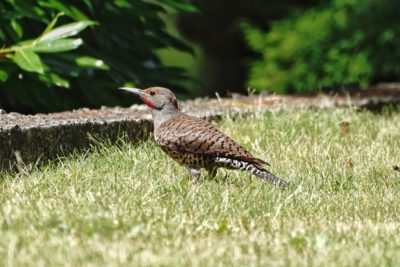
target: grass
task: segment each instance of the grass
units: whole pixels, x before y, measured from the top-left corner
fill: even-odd
[[[400,113],[389,109],[381,115],[349,109],[325,109],[283,110],[234,119],[226,117],[217,126],[257,155],[271,162],[271,171],[292,182],[288,190],[280,190],[244,173],[232,171],[220,171],[215,181],[206,177],[197,183],[188,182],[186,169],[176,164],[165,155],[150,141],[135,145],[125,143],[114,147],[105,143],[83,155],[73,155],[26,173],[12,174],[0,173],[0,266],[187,266],[272,266],[400,266],[400,172],[394,171],[392,166],[400,163]]]

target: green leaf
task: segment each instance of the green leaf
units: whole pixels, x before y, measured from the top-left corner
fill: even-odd
[[[27,71],[41,73],[41,75],[44,71],[43,65],[38,55],[32,51],[28,50],[18,50],[20,51],[16,51],[14,55],[13,60],[19,67]]]
[[[75,49],[81,45],[83,44],[83,43],[82,39],[78,38],[67,38],[63,39],[58,39],[41,42],[37,43],[34,47],[28,48],[28,50],[37,52],[42,53],[52,53],[68,51]]]
[[[40,80],[50,84],[53,84],[60,87],[69,88],[70,86],[69,81],[65,79],[54,73],[50,73],[52,74],[47,74],[39,75]]]
[[[51,31],[57,22],[59,17],[63,15],[64,14],[63,12],[59,12],[48,25],[44,31],[43,32],[38,39],[39,39]]]
[[[5,38],[5,37],[4,33],[2,29],[0,29],[0,40],[6,39]]]
[[[18,14],[18,17],[25,17],[32,18],[39,21],[45,21],[44,14],[43,10],[35,5],[35,1],[19,0],[10,0],[1,2],[9,2],[10,5],[11,3],[12,8],[15,9],[15,14]]]
[[[75,35],[86,28],[86,27],[97,24],[96,22],[92,21],[78,21],[80,22],[76,22],[68,24],[55,28],[38,39],[38,42],[42,42],[50,40],[65,38],[71,36]]]
[[[18,47],[23,46],[27,46],[32,44],[35,40],[33,39],[30,39],[22,41],[11,47],[12,48],[17,48],[16,51],[17,49],[18,51]]]
[[[12,19],[10,23],[14,31],[20,39],[22,37],[23,33],[23,29],[21,25],[20,25],[16,19]]]
[[[84,20],[88,20],[88,17],[81,11],[72,4],[67,1],[53,0],[41,0],[43,1],[38,1],[38,4],[43,7],[47,7],[53,10],[57,10],[77,21]]]
[[[190,12],[193,13],[198,11],[196,7],[193,5],[189,3],[186,3],[182,1],[170,0],[159,0],[160,3],[164,4],[169,6],[186,12]]]
[[[0,82],[4,82],[8,79],[8,75],[9,76],[7,72],[1,69],[0,70]]]
[[[87,56],[83,56],[76,59],[76,62],[78,66],[83,67],[96,68],[106,70],[110,69],[109,68],[109,66],[104,63],[103,60]]]

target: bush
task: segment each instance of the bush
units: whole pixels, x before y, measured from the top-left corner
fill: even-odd
[[[243,1],[221,0],[191,0],[191,4],[195,5],[199,12],[193,13],[180,13],[178,17],[178,23],[179,29],[184,37],[196,44],[200,47],[199,59],[196,62],[198,74],[197,74],[203,85],[208,94],[212,96],[217,92],[222,95],[232,90],[246,93],[245,83],[247,79],[247,75],[248,67],[246,63],[256,58],[257,54],[255,53],[247,46],[243,36],[243,32],[239,26],[243,21],[247,21],[264,29],[269,29],[273,21],[286,17],[295,10],[303,10],[312,6],[318,5],[322,2],[326,2],[328,0],[304,0],[300,1],[286,0],[255,0]]]
[[[83,106],[96,107],[107,105],[128,104],[133,99],[118,94],[115,89],[123,84],[144,87],[156,84],[182,89],[182,82],[187,81],[182,69],[163,66],[155,51],[159,49],[169,47],[184,51],[191,52],[191,48],[165,31],[165,25],[160,15],[167,13],[166,8],[190,12],[194,10],[192,6],[179,0],[147,1],[132,1],[124,0],[102,1],[91,0],[81,1],[75,0],[66,2],[61,0],[41,1],[16,0],[0,2],[0,44],[7,49],[0,50],[0,108],[28,113],[35,112],[48,112],[75,108]],[[33,62],[30,66],[21,64],[21,53],[16,53],[12,48],[21,47],[39,37],[59,11],[65,15],[59,18],[57,25],[62,25],[74,22],[96,21],[99,25],[85,30],[79,34],[83,41],[83,45],[74,47],[50,53],[42,53],[49,51],[23,50]]]
[[[302,14],[275,23],[271,31],[265,33],[248,25],[244,26],[247,41],[254,50],[262,54],[262,60],[258,60],[251,63],[250,68],[249,86],[261,90],[268,90],[278,92],[300,92],[311,91],[326,87],[335,87],[340,85],[356,83],[362,85],[379,81],[390,81],[397,80],[400,75],[400,39],[395,37],[400,35],[400,23],[398,19],[398,10],[400,10],[400,2],[391,0],[370,0],[366,1],[348,0],[333,0],[329,5],[323,8],[317,8],[311,9]]]

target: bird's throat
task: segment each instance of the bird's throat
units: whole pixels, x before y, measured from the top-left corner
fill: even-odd
[[[155,109],[155,107],[147,98],[143,98],[143,100],[147,106],[151,109]]]
[[[174,108],[175,109],[165,109],[161,111],[160,111],[156,109],[152,109],[152,114],[154,126],[154,130],[155,130],[163,123],[167,121],[180,114],[181,112],[178,110]]]

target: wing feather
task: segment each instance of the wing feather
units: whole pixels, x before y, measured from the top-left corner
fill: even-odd
[[[241,160],[259,165],[269,164],[263,160],[252,156],[246,149],[229,137],[217,129],[210,123],[202,119],[196,118],[182,113],[161,124],[159,128],[155,131],[156,142],[163,148],[181,153],[189,153],[206,155],[212,157],[226,157]]]

